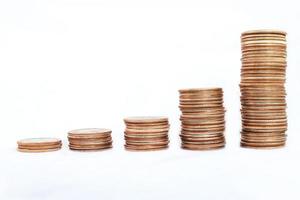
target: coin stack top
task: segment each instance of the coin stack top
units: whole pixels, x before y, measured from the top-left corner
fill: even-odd
[[[139,117],[129,117],[124,119],[126,127],[125,132],[125,147],[127,150],[140,151],[147,151],[164,149],[168,148],[169,140],[168,133],[170,125],[169,126],[168,117],[145,116]]]
[[[112,147],[112,141],[111,132],[113,132],[109,129],[97,128],[87,128],[83,129],[79,129],[73,130],[68,132],[69,148],[72,150],[98,150],[107,149]]]
[[[287,54],[286,49],[286,32],[278,30],[255,30],[242,33],[241,37],[242,49],[242,63],[240,88],[241,94],[241,109],[242,121],[241,142],[241,146],[253,148],[273,148],[285,146],[287,125],[286,106],[286,101],[285,99],[286,93],[284,84],[286,79],[286,58]]]
[[[225,146],[224,129],[225,131],[225,119],[224,121],[225,110],[223,106],[223,93],[222,88],[193,88],[191,89],[185,89],[179,90],[180,96],[180,103],[179,107],[182,113],[180,118],[182,127],[180,136],[182,141],[182,148],[192,150],[201,150],[216,149],[221,148]]]
[[[23,152],[44,152],[55,151],[61,149],[62,143],[60,139],[54,138],[27,138],[29,139],[24,139],[20,140],[17,142],[18,146],[18,151]]]

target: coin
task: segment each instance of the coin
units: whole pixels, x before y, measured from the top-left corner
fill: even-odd
[[[112,139],[111,135],[112,131],[110,129],[100,128],[85,128],[83,129],[78,129],[70,131],[68,133],[69,148],[72,150],[90,150],[90,151],[94,150],[98,150],[110,148],[112,147]]]
[[[180,136],[182,143],[182,148],[192,150],[205,150],[212,149],[221,148],[225,146],[225,139],[224,134],[225,126],[225,122],[224,118],[225,114],[225,110],[223,104],[223,92],[222,88],[193,88],[189,89],[183,89],[179,90],[179,107],[182,113],[180,117],[181,125],[181,132]]]
[[[18,151],[23,152],[45,152],[58,150],[61,148],[62,144],[60,139],[54,138],[27,138],[29,139],[24,139],[17,141],[18,147]]]
[[[134,151],[138,151],[157,150],[168,148],[169,140],[168,133],[170,125],[167,117],[159,117],[153,116],[149,117],[145,116],[139,116],[137,117],[129,117],[124,119],[126,127],[124,132],[125,144],[125,149]]]

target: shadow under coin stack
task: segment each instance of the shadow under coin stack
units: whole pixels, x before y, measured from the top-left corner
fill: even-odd
[[[169,126],[168,118],[164,117],[130,117],[123,119],[126,125],[125,134],[125,140],[126,142],[125,147],[127,150],[140,151],[147,151],[164,149],[168,148],[169,140],[168,133],[170,125]]]
[[[20,140],[17,142],[18,146],[18,151],[23,152],[46,152],[55,151],[61,149],[62,145],[62,143],[60,139],[52,138],[31,138],[27,139]]]
[[[257,31],[249,31],[242,33],[241,37],[242,49],[242,63],[240,88],[241,94],[241,111],[242,121],[241,142],[241,146],[252,148],[273,148],[285,146],[287,125],[286,106],[286,102],[285,98],[286,94],[285,89],[286,58],[287,54],[286,49],[286,33],[281,31],[271,30],[259,30]]]
[[[221,88],[205,88],[201,89],[187,89],[179,90],[180,96],[180,105],[179,107],[182,113],[180,118],[182,127],[180,136],[182,141],[182,148],[192,150],[201,150],[216,149],[221,148],[225,146],[224,129],[225,131],[225,122],[224,118],[225,114],[225,110],[223,106],[223,92]]]
[[[112,140],[111,133],[112,131],[108,129],[94,128],[89,128],[85,129],[81,129],[73,130],[68,133],[69,147],[72,150],[100,150],[105,149],[112,148]]]

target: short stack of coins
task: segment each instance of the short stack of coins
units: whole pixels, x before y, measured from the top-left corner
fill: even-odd
[[[86,129],[79,129],[73,130],[68,132],[69,148],[72,150],[80,150],[84,151],[91,150],[100,150],[105,149],[112,148],[112,141],[111,132],[113,132],[109,129],[97,128],[88,128]]]
[[[249,31],[242,33],[241,37],[242,49],[242,56],[241,81],[240,85],[241,97],[241,111],[242,121],[241,142],[241,146],[252,148],[274,148],[284,146],[286,141],[287,120],[286,111],[286,102],[285,98],[286,94],[285,87],[286,68],[287,64],[286,59],[287,54],[286,49],[286,32],[275,30],[258,30],[256,31]]]
[[[17,142],[18,146],[18,151],[25,152],[46,152],[55,151],[61,149],[62,145],[62,143],[60,139],[52,138],[27,138],[29,139],[24,139],[20,140]]]
[[[127,150],[138,151],[144,151],[159,150],[168,148],[169,140],[168,134],[170,125],[167,117],[129,117],[124,119],[126,127],[125,132],[125,147]]]
[[[225,110],[223,106],[223,93],[222,88],[203,88],[201,89],[185,89],[179,90],[180,96],[180,105],[179,107],[182,113],[180,118],[182,127],[180,136],[182,141],[182,148],[192,150],[205,150],[223,148],[225,145],[225,139],[224,135],[225,127]]]

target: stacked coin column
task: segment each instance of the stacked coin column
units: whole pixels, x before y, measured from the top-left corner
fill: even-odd
[[[287,122],[286,110],[285,89],[286,57],[286,33],[281,31],[273,30],[259,30],[257,31],[249,31],[242,33],[241,37],[242,49],[242,57],[241,80],[240,86],[241,96],[241,111],[242,121],[241,142],[241,146],[253,148],[272,148],[281,147],[285,145],[286,138]]]
[[[126,142],[125,147],[127,150],[140,151],[147,151],[164,149],[168,148],[169,140],[168,133],[170,124],[169,126],[168,118],[164,117],[130,117],[123,119],[126,125],[125,134],[125,140]]]
[[[182,113],[180,118],[182,127],[180,136],[182,141],[182,149],[196,150],[217,149],[225,146],[224,129],[225,131],[225,119],[224,121],[225,110],[223,106],[223,92],[221,88],[208,88],[206,89],[187,89],[179,90],[180,96],[180,109]]]
[[[73,130],[68,132],[69,148],[72,150],[80,150],[84,151],[91,150],[100,150],[105,149],[112,148],[112,141],[111,132],[113,132],[109,129],[97,128],[88,128],[86,129],[81,129]]]

